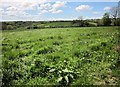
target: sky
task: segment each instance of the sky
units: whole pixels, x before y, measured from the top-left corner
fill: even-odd
[[[102,18],[102,17],[105,12],[109,12],[109,11],[112,7],[117,6],[119,0],[0,0],[0,21],[40,21],[57,20],[72,20],[77,19],[77,18],[82,16],[84,20],[85,19],[91,19]]]

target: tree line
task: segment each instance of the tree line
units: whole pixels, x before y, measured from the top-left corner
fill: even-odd
[[[32,21],[22,21],[6,22],[1,22],[2,25],[0,25],[1,29],[4,30],[10,30],[22,28],[29,29],[36,29],[51,28],[58,28],[73,27],[88,27],[103,26],[120,26],[120,1],[119,1],[117,6],[111,8],[109,12],[104,13],[103,17],[100,19],[89,19],[83,20],[83,18],[81,15],[78,19],[69,21],[62,20],[56,21],[36,21],[38,22]],[[66,26],[62,25],[60,27],[59,22],[62,23],[62,22],[67,23],[69,23],[69,25],[64,25]],[[51,23],[55,23],[56,25],[54,26],[48,25]]]

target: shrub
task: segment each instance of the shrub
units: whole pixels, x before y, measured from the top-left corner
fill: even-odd
[[[38,27],[39,26],[35,25],[34,24],[33,29],[38,29]]]
[[[13,26],[13,29],[17,29],[17,27],[15,26]]]
[[[7,24],[4,22],[2,22],[2,25],[0,27],[2,26],[2,30],[6,30],[7,28]]]
[[[8,25],[7,28],[8,30],[12,30],[13,28],[13,26],[12,25]]]
[[[79,72],[72,71],[67,69],[68,68],[62,69],[55,69],[53,68],[49,70],[50,73],[54,73],[53,74],[56,78],[57,76],[57,80],[56,80],[60,85],[69,86],[71,82],[72,84],[73,81],[74,80],[77,78],[77,74],[79,74]],[[57,75],[56,76],[56,74],[57,74]]]
[[[116,18],[118,19],[112,21],[113,25],[116,26],[120,26],[120,18]]]
[[[28,26],[27,29],[31,29],[32,28]]]

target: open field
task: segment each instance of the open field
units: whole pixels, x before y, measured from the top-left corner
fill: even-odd
[[[2,36],[2,59],[3,81],[3,85],[57,85],[59,84],[64,85],[81,85],[92,84],[101,85],[106,84],[104,85],[110,84],[114,85],[119,84],[120,77],[118,73],[120,73],[118,66],[120,66],[118,62],[119,60],[118,53],[116,50],[117,36],[119,33],[117,29],[117,27],[84,27],[82,28],[69,28],[39,29],[18,31],[12,30],[7,31],[3,31]]]

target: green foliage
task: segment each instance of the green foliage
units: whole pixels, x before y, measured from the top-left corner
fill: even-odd
[[[44,54],[56,52],[55,51],[53,48],[49,47],[45,47],[38,50],[40,51],[37,51],[37,54]]]
[[[7,31],[3,31],[2,42],[2,70],[3,76],[2,81],[2,85],[6,87],[16,85],[60,85],[64,86],[81,85],[87,85],[85,84],[92,85],[92,84],[99,85],[105,85],[118,84],[119,78],[119,63],[120,59],[118,57],[118,52],[119,48],[115,46],[117,42],[116,37],[119,36],[118,30],[117,27],[88,27],[86,28],[70,28],[62,29],[64,28],[59,29],[53,28],[55,29],[44,29],[36,30],[38,29],[32,30],[33,29],[22,31],[13,31],[15,30]]]
[[[73,26],[84,27],[89,27],[87,26],[91,27],[89,23],[87,21],[83,20],[73,20]]]
[[[12,25],[7,25],[7,29],[10,30],[12,30],[13,29]]]
[[[102,19],[103,23],[104,26],[108,26],[111,25],[111,20],[109,16],[109,13],[106,13],[104,14]]]
[[[7,28],[7,24],[4,22],[0,23],[2,24],[2,30],[6,30]]]
[[[57,80],[58,83],[61,83],[59,84],[65,86],[66,85],[70,85],[70,82],[71,84],[76,77],[78,73],[78,72],[71,71],[66,68],[66,69],[59,70],[57,71],[59,75],[59,78]],[[55,69],[53,70],[54,69],[51,70],[52,72],[55,71]]]
[[[112,19],[112,25],[116,26],[120,26],[120,18],[116,18],[118,19]]]
[[[92,22],[88,22],[88,26],[91,27],[96,27],[98,25],[96,23]]]

